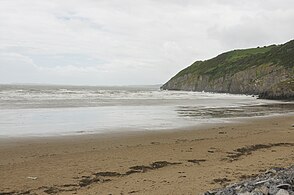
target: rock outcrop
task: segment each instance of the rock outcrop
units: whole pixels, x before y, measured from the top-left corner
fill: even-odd
[[[204,195],[290,195],[294,194],[294,166],[287,168],[273,168],[269,170],[265,173],[261,174],[257,177],[242,181],[240,183],[232,184],[222,189],[205,192]]]
[[[213,92],[226,93],[245,94],[259,95],[260,98],[273,99],[281,99],[294,100],[294,40],[285,44],[276,46],[274,45],[266,47],[231,51],[220,55],[212,59],[204,61],[197,61],[187,68],[181,71],[160,88],[164,90],[174,90],[197,91]]]

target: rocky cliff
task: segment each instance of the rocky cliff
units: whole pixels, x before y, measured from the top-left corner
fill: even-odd
[[[190,66],[181,71],[160,88],[164,90],[177,90],[196,91],[217,92],[226,93],[249,94],[259,95],[260,98],[273,99],[283,99],[294,100],[294,40],[293,40],[282,45],[273,45],[265,47],[240,50],[236,50],[224,53],[212,59],[204,61],[197,61]]]

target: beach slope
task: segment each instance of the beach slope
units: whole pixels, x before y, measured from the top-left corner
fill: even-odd
[[[33,194],[146,194],[197,194],[251,177],[272,167],[284,167],[292,165],[294,161],[294,114],[251,119],[246,119],[230,124],[218,124],[211,126],[169,131],[145,132],[118,134],[72,136],[43,138],[0,139],[0,194],[18,194],[22,193]]]

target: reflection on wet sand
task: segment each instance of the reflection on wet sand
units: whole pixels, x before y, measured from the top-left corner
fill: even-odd
[[[198,107],[188,106],[179,106],[177,110],[176,110],[178,114],[179,117],[185,117],[193,119],[206,118],[204,119],[213,118],[226,118],[245,117],[262,116],[274,114],[278,114],[292,112],[294,111],[294,104],[292,103],[280,103],[282,104],[278,104],[256,105],[247,106],[235,107],[228,107],[208,108],[202,107],[196,106]]]

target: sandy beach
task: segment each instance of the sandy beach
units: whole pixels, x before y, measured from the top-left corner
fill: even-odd
[[[41,138],[8,138],[0,140],[0,194],[105,194],[199,194],[208,190],[221,187],[258,174],[272,167],[286,167],[294,163],[294,114],[241,120],[237,122],[228,124],[217,124],[210,126],[181,130],[136,132],[120,134],[109,134],[72,136]]]

